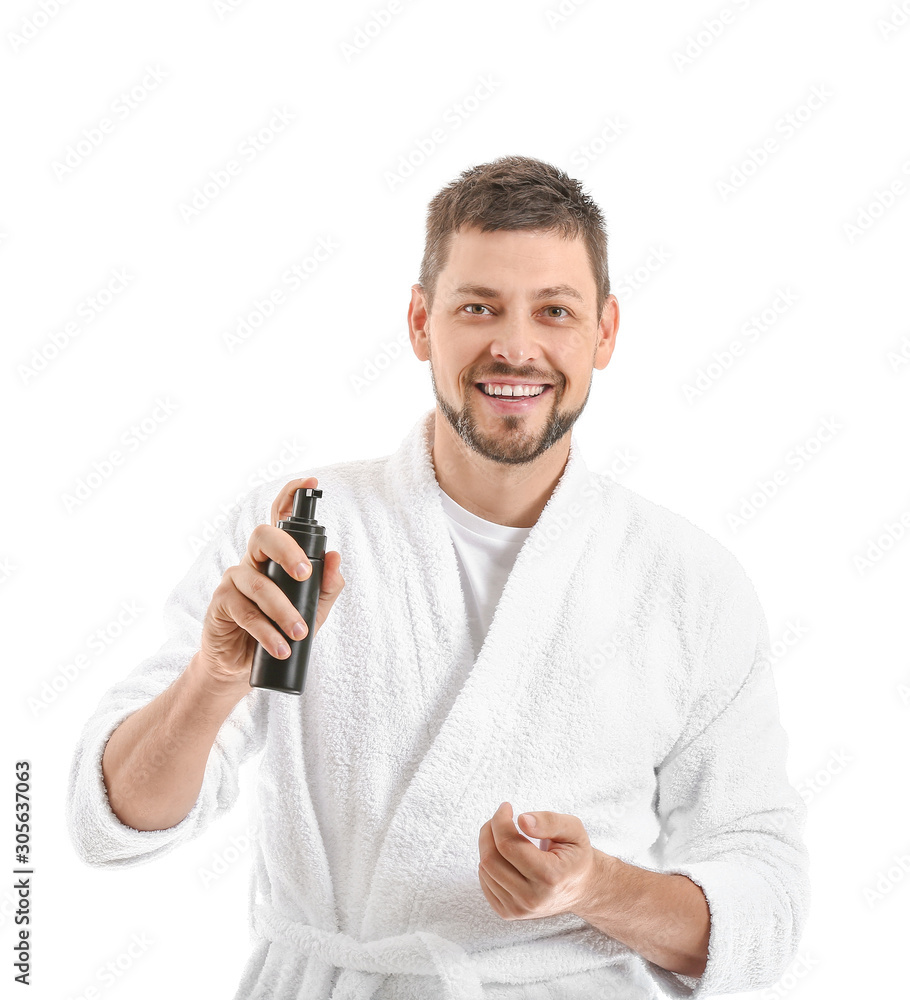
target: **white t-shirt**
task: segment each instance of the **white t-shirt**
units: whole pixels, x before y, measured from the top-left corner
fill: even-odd
[[[437,483],[457,557],[473,646],[476,659],[493,618],[495,610],[519,551],[532,528],[507,526],[485,520],[456,503]]]

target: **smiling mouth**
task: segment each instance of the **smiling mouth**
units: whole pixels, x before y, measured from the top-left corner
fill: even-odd
[[[476,390],[495,409],[502,411],[524,411],[533,408],[542,398],[547,396],[553,389],[553,385],[546,385],[543,390],[535,395],[516,395],[518,396],[489,394],[482,387],[483,383],[475,383]]]

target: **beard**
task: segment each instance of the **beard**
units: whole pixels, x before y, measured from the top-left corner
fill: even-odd
[[[481,429],[478,408],[486,405],[475,392],[475,382],[467,383],[464,406],[459,410],[442,396],[436,383],[430,358],[431,381],[437,406],[453,429],[465,444],[477,453],[492,461],[503,464],[520,465],[532,462],[564,437],[576,423],[587,403],[593,379],[593,368],[585,398],[579,407],[573,410],[559,410],[560,392],[558,385],[552,385],[553,398],[548,415],[542,428],[532,431],[528,427],[537,417],[532,414],[489,414],[489,421],[495,428],[491,433]]]

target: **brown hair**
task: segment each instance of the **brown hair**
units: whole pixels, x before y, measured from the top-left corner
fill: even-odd
[[[583,191],[580,183],[555,166],[531,157],[511,155],[468,168],[436,194],[428,206],[425,247],[419,278],[430,311],[438,277],[447,262],[453,234],[461,228],[477,227],[483,232],[498,230],[538,230],[561,233],[566,240],[582,236],[597,288],[596,315],[598,322],[610,287],[607,253],[607,232],[602,212],[590,196]]]

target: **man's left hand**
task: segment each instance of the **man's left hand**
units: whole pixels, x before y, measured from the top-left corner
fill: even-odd
[[[597,859],[581,820],[576,816],[551,812],[522,813],[518,820],[519,828],[529,836],[542,841],[540,849],[519,833],[515,826],[511,804],[505,801],[481,829],[478,842],[480,857],[478,872],[483,892],[495,912],[505,919],[530,919],[575,912],[576,908],[582,909],[595,883]],[[533,826],[526,820],[532,816],[536,822]]]

